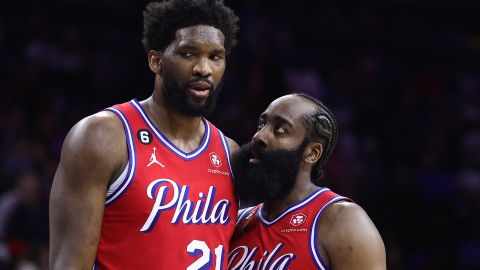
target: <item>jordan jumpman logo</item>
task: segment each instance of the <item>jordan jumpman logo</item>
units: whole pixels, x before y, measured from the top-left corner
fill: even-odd
[[[159,165],[163,168],[166,167],[163,164],[158,161],[157,160],[155,152],[156,152],[156,148],[154,146],[153,151],[153,152],[150,158],[150,163],[146,166],[149,167],[153,164],[155,164],[155,163]]]

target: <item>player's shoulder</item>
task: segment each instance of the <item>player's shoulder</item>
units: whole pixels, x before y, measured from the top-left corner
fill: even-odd
[[[324,246],[331,249],[342,248],[338,246],[345,244],[355,248],[368,246],[381,248],[383,245],[380,235],[373,222],[363,208],[355,203],[347,201],[340,201],[332,204],[326,208],[320,220],[318,228],[318,234],[321,241]]]
[[[88,116],[80,120],[77,124],[89,124],[92,128],[99,127],[113,128],[118,125],[121,126],[121,122],[117,116],[112,112],[107,110],[103,110]]]
[[[324,211],[321,219],[322,219],[321,225],[330,228],[330,229],[347,227],[352,222],[368,219],[370,219],[365,211],[358,204],[348,201],[337,201],[328,206]]]
[[[341,200],[331,204],[325,211],[325,215],[337,215],[348,214],[346,215],[355,214],[353,215],[359,214],[364,211],[359,205],[353,202],[345,200]]]
[[[101,111],[82,119],[73,126],[68,133],[64,143],[62,152],[65,150],[75,153],[83,154],[104,155],[107,153],[115,152],[116,148],[121,148],[125,141],[125,136],[122,123],[114,113],[106,111]]]
[[[121,122],[117,116],[113,113],[108,111],[101,111],[94,114],[88,116],[82,119],[73,126],[68,135],[74,135],[76,139],[82,140],[83,139],[89,139],[98,140],[113,139],[119,135],[119,134],[123,134],[123,126]]]

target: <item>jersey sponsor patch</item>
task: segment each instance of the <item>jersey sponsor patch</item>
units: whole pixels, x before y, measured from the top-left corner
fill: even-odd
[[[209,158],[211,163],[214,167],[213,169],[208,167],[207,172],[214,174],[219,174],[227,176],[231,175],[229,174],[231,173],[221,170],[220,168],[222,165],[223,164],[218,154],[214,152],[212,152],[209,154]]]
[[[305,214],[301,213],[296,213],[298,214],[293,214],[290,220],[290,224],[292,224],[294,226],[298,226],[304,224],[307,218],[307,216]]]
[[[286,228],[279,231],[282,233],[295,233],[299,232],[304,233],[308,232],[308,229],[307,228],[303,228],[299,227],[301,228]]]
[[[219,156],[219,155],[214,152],[212,152],[209,154],[210,160],[212,164],[213,165],[218,168],[219,167],[222,165],[222,162]]]

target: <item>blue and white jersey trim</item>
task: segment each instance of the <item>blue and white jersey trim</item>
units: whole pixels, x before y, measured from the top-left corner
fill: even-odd
[[[146,113],[138,101],[135,99],[131,101],[131,103],[141,116],[163,145],[166,147],[178,156],[186,160],[190,160],[195,158],[201,154],[207,147],[210,141],[210,132],[211,134],[210,126],[205,119],[202,119],[205,126],[205,134],[202,141],[197,149],[189,153],[185,153],[168,140],[168,138],[155,126]]]
[[[342,200],[348,200],[348,198],[342,196],[338,196],[333,198],[324,205],[320,210],[316,216],[312,225],[312,227],[310,231],[310,241],[309,246],[310,252],[313,258],[315,263],[319,269],[323,270],[327,270],[329,269],[321,257],[320,253],[319,253],[316,241],[317,239],[317,232],[318,222],[321,216],[326,208],[327,207],[333,203]]]
[[[127,167],[127,176],[126,180],[122,181],[118,187],[108,196],[107,196],[105,204],[108,205],[117,199],[118,199],[121,194],[123,194],[128,187],[131,183],[135,173],[136,165],[136,159],[135,150],[133,142],[132,132],[127,120],[121,111],[112,107],[105,110],[111,111],[117,115],[121,120],[125,130],[127,142],[127,146],[129,155],[129,161]]]
[[[106,196],[107,198],[111,196],[127,178],[128,174],[129,162],[127,162],[127,164],[120,176],[115,179],[109,187],[107,191]]]
[[[330,190],[327,188],[322,188],[317,191],[306,197],[306,198],[299,202],[286,209],[282,214],[272,221],[269,221],[264,218],[262,214],[264,205],[262,204],[257,212],[258,217],[262,223],[263,223],[268,226],[272,225],[273,224],[285,216],[292,212],[297,210],[297,209],[301,208],[306,205],[318,196],[323,193]]]
[[[233,180],[233,172],[231,168],[230,157],[230,152],[227,140],[223,133],[219,130],[217,129],[220,135],[223,147],[225,151],[226,156],[228,165],[232,180]]]
[[[244,216],[250,212],[255,206],[251,207],[245,208],[238,210],[237,220],[236,224],[237,224],[242,220]]]

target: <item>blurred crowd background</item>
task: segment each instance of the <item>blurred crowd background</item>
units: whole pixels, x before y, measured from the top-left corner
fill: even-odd
[[[332,109],[340,124],[339,141],[335,153],[326,167],[325,185],[339,193],[351,197],[367,211],[382,235],[387,251],[388,269],[480,269],[480,32],[478,16],[480,9],[466,1],[422,1],[406,0],[340,1],[232,0],[226,2],[240,17],[239,45],[228,59],[224,88],[216,110],[209,119],[240,144],[249,141],[256,128],[257,117],[275,97],[291,92],[306,92],[321,99]],[[153,76],[149,70],[141,42],[143,1],[111,0],[61,0],[27,1],[1,3],[0,16],[0,269],[48,269],[48,197],[64,137],[70,128],[82,118],[114,104],[148,97],[153,88]]]

